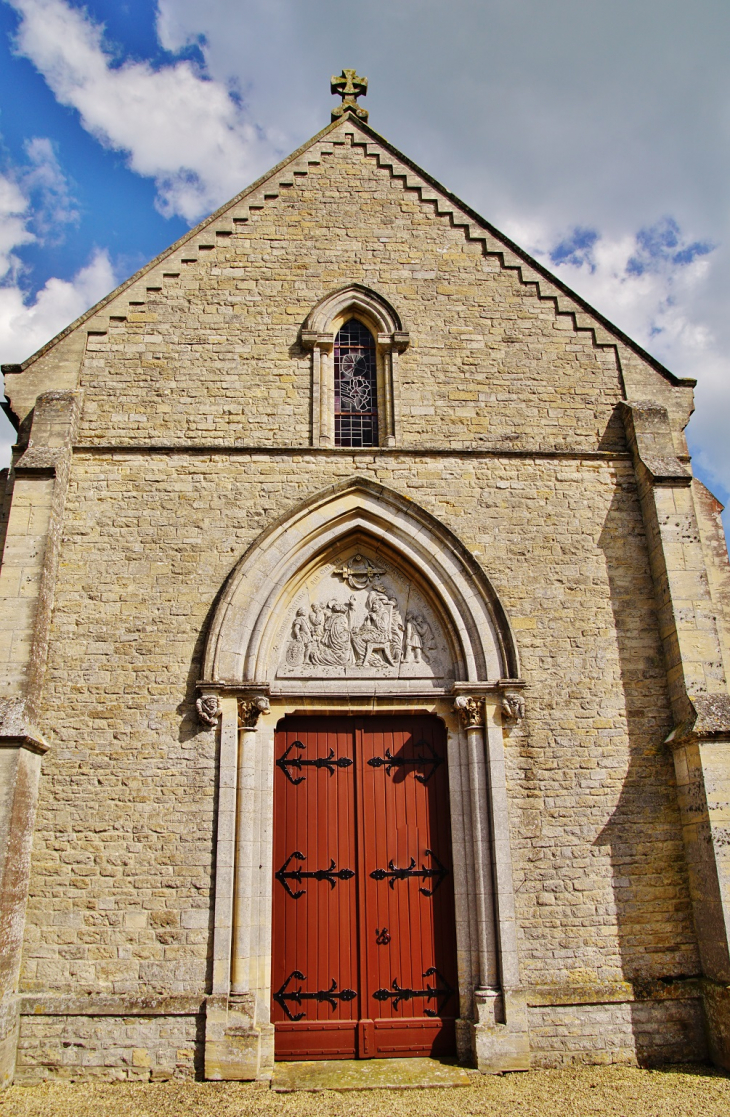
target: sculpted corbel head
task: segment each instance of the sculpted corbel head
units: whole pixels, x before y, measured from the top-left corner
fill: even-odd
[[[501,710],[503,720],[509,722],[518,722],[524,719],[525,713],[525,700],[521,693],[513,691],[507,691],[502,694]]]
[[[199,719],[203,724],[210,727],[214,727],[221,715],[221,708],[219,698],[217,694],[205,694],[197,698],[196,707]]]

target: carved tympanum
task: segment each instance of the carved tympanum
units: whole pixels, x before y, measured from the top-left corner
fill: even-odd
[[[297,605],[289,629],[282,634],[283,652],[278,675],[304,677],[341,675],[349,677],[395,676],[419,678],[439,677],[445,674],[445,652],[444,639],[432,613],[423,598],[396,569],[380,565],[359,553],[347,560],[331,565],[314,578],[304,601]],[[331,579],[341,579],[354,591],[347,596],[335,592]]]
[[[215,726],[221,715],[221,708],[219,699],[216,694],[210,694],[206,695],[201,695],[196,702],[196,708],[199,719],[202,723],[208,726]]]

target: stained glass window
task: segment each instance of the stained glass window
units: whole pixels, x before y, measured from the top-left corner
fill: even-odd
[[[345,447],[360,447],[378,445],[376,361],[375,341],[369,330],[354,318],[344,324],[336,336],[334,354],[335,404],[335,445]]]

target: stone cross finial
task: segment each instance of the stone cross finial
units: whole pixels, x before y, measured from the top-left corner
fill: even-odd
[[[358,105],[357,96],[365,96],[367,92],[367,78],[357,76],[355,69],[343,69],[341,76],[331,76],[331,92],[340,94],[343,103],[332,110],[331,117],[333,121],[339,119],[347,112],[351,112],[363,121],[367,121],[369,115],[367,110]]]

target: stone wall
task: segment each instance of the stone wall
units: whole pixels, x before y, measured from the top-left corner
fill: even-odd
[[[670,756],[662,746],[670,721],[639,515],[629,461],[411,456],[326,453],[307,455],[78,453],[71,474],[42,722],[53,747],[45,759],[35,840],[23,973],[24,990],[204,993],[209,967],[209,926],[215,782],[215,736],[195,721],[193,705],[205,624],[228,571],[263,527],[309,495],[356,472],[410,495],[457,533],[481,561],[513,621],[528,689],[528,721],[506,739],[522,975],[529,984],[591,983],[698,972]]]
[[[512,623],[526,685],[527,719],[504,735],[521,979],[541,996],[530,1012],[537,1061],[549,1066],[565,1060],[703,1057],[698,998],[632,1000],[647,981],[693,977],[700,972],[671,757],[662,744],[673,723],[634,469],[617,407],[623,397],[658,399],[668,409],[676,452],[683,454],[689,388],[670,381],[536,274],[440,193],[367,139],[349,141],[345,124],[179,245],[26,371],[8,378],[18,414],[25,418],[39,388],[80,389],[81,409],[59,538],[46,676],[36,718],[51,747],[43,762],[21,980],[25,994],[202,997],[210,990],[217,752],[214,732],[196,721],[194,703],[205,633],[221,588],[240,557],[266,527],[326,487],[359,474],[412,499],[453,531],[485,570]],[[300,345],[299,328],[319,298],[353,281],[367,285],[394,304],[411,339],[397,366],[398,423],[395,449],[352,452],[311,448],[312,358]],[[95,1015],[90,1012],[23,1016],[20,1075],[95,1073],[141,1077],[194,1070],[200,1016]]]
[[[581,1064],[612,1064],[659,1066],[666,1064],[705,1061],[707,1055],[702,1006],[700,998],[684,1000],[614,1004],[560,1005],[532,1009],[530,1015],[530,1041],[533,1066],[549,1068]]]
[[[576,330],[572,315],[556,313],[555,300],[539,298],[537,284],[526,284],[451,219],[359,146],[338,143],[283,181],[261,200],[232,207],[222,219],[168,259],[156,276],[116,299],[106,310],[107,331],[90,333],[81,379],[85,397],[80,443],[182,443],[302,446],[310,441],[311,357],[299,344],[298,330],[312,308],[326,294],[356,280],[372,288],[396,306],[412,344],[399,360],[400,444],[456,448],[500,445],[580,449],[619,446],[624,440],[613,409],[622,389],[614,346],[597,347],[591,330]]]
[[[35,1083],[47,1078],[72,1080],[94,1077],[116,1080],[159,1081],[175,1077],[194,1077],[202,1066],[202,1017],[194,1015],[44,1015],[22,1015],[15,1078],[16,1083]]]

